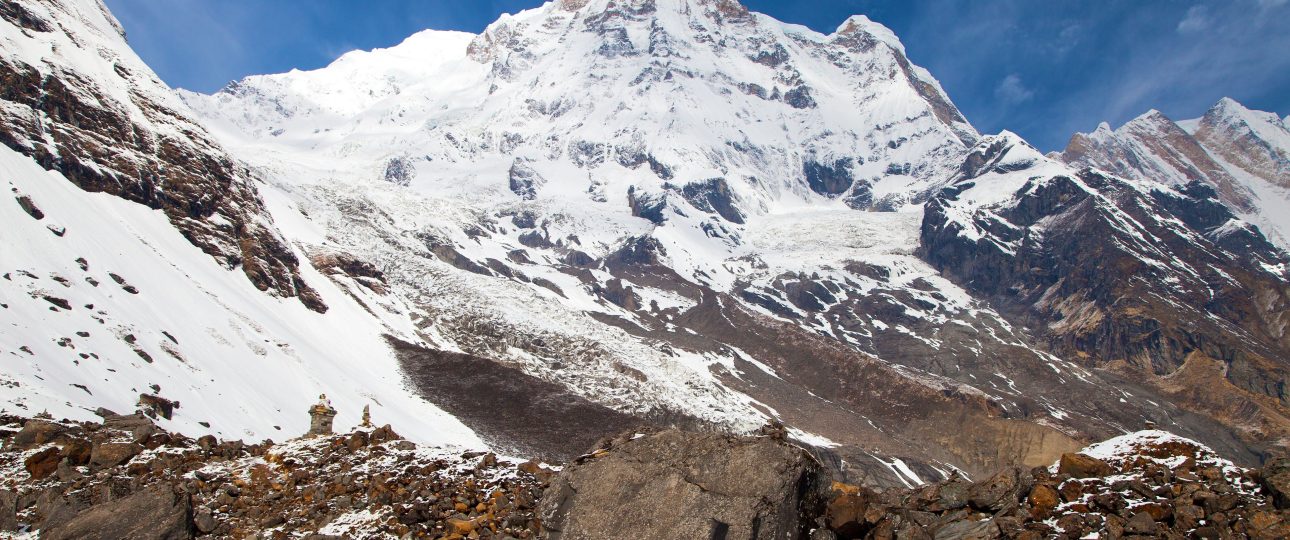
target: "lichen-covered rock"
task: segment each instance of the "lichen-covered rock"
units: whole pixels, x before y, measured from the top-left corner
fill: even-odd
[[[828,482],[821,465],[803,449],[770,438],[691,433],[669,430],[638,436],[628,434],[615,439],[566,467],[553,483],[539,506],[547,538],[565,540],[629,537],[661,539],[716,538],[781,539],[808,538],[817,518],[823,513]]]

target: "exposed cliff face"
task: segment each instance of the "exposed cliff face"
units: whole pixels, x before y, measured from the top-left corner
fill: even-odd
[[[185,237],[228,268],[240,267],[258,288],[285,297],[297,297],[313,310],[326,311],[326,306],[300,276],[298,259],[274,228],[247,170],[230,159],[151,71],[130,50],[116,21],[99,2],[41,1],[5,3],[0,32],[5,52],[0,58],[0,142],[32,158],[46,168],[56,170],[87,191],[108,193],[163,211]]]
[[[1214,153],[1228,163],[1252,175],[1283,188],[1290,188],[1290,127],[1271,113],[1250,110],[1229,98],[1223,98],[1197,122],[1194,133],[1195,137]]]
[[[923,223],[921,255],[947,275],[1029,326],[1055,353],[1094,366],[1135,374],[1180,395],[1186,386],[1206,383],[1175,374],[1198,357],[1222,360],[1230,394],[1222,399],[1241,400],[1260,413],[1249,416],[1216,406],[1217,399],[1180,399],[1180,406],[1214,416],[1242,432],[1248,440],[1280,445],[1288,433],[1284,411],[1290,400],[1286,387],[1290,368],[1285,362],[1290,340],[1285,331],[1290,297],[1286,256],[1220,203],[1213,189],[1198,182],[1175,188],[1123,180],[1092,170],[1070,170],[1050,162],[1016,140],[979,146],[969,161],[1000,164],[993,167],[973,167],[929,202]]]

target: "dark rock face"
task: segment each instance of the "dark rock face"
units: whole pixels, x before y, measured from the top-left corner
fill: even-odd
[[[509,179],[509,187],[511,191],[525,200],[533,200],[536,196],[537,190],[546,182],[531,166],[527,161],[517,158],[513,163],[508,173]]]
[[[736,204],[736,199],[724,178],[714,178],[692,183],[681,188],[682,195],[694,207],[705,212],[714,212],[732,223],[741,224],[745,223],[745,217]]]
[[[668,206],[666,194],[647,193],[632,186],[628,191],[629,204],[633,216],[644,218],[657,225],[662,225],[666,220],[665,212]]]
[[[837,160],[832,164],[826,164],[813,161],[806,161],[803,165],[803,173],[810,188],[817,193],[828,196],[840,195],[850,189],[854,181],[851,175],[852,160],[847,158]]]
[[[104,192],[162,211],[188,240],[229,268],[240,267],[258,288],[285,297],[296,297],[316,312],[327,308],[299,274],[299,261],[275,231],[264,224],[272,223],[246,169],[234,163],[202,128],[184,113],[150,97],[170,93],[151,73],[136,73],[116,63],[116,72],[126,81],[109,81],[131,87],[129,104],[117,102],[85,75],[69,71],[55,61],[38,67],[8,60],[0,61],[0,98],[6,105],[0,119],[0,142],[46,167],[58,171],[87,192]],[[35,17],[19,2],[6,2],[0,12],[5,22],[38,31],[49,31],[53,28]],[[59,28],[79,47],[76,27],[63,24]],[[45,5],[57,11],[69,8],[52,2]],[[83,57],[108,58],[91,50]],[[67,20],[77,20],[77,15],[68,13]]]
[[[713,434],[696,434],[670,430],[636,437],[628,432],[566,467],[550,486],[539,507],[547,538],[568,540],[614,538],[627,535],[640,538],[687,538],[805,539],[816,526],[813,520],[823,512],[827,479],[820,464],[804,450],[770,438],[744,438]]]
[[[1262,486],[1273,499],[1277,508],[1285,510],[1290,509],[1290,457],[1281,456],[1270,460],[1261,471]]]
[[[1283,330],[1290,321],[1290,290],[1284,270],[1285,256],[1252,229],[1226,226],[1236,219],[1216,198],[1213,188],[1196,183],[1177,189],[1142,190],[1125,181],[1085,169],[1072,176],[1036,177],[1016,192],[1012,201],[975,211],[970,225],[981,238],[961,233],[964,225],[952,219],[962,191],[971,188],[984,171],[1008,172],[1026,165],[1002,160],[1011,148],[1002,144],[976,150],[965,162],[959,180],[944,189],[927,204],[918,254],[946,275],[1026,327],[1059,355],[1146,380],[1182,408],[1205,415],[1237,431],[1255,455],[1268,443],[1290,433],[1290,397],[1286,390],[1290,375],[1290,335]]]
[[[391,183],[402,186],[409,186],[412,180],[415,176],[415,168],[412,162],[408,158],[400,157],[396,157],[387,162],[383,175],[384,180]]]
[[[193,538],[191,522],[192,509],[188,496],[167,485],[159,485],[124,498],[96,505],[77,514],[66,522],[47,525],[41,532],[41,537],[58,540],[85,539],[115,539],[119,538],[173,540]]]
[[[14,531],[18,528],[18,524],[16,510],[17,498],[14,492],[7,490],[0,490],[0,532],[10,532]]]

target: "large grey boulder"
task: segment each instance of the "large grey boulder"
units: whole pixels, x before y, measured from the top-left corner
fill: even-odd
[[[172,540],[192,538],[192,507],[187,495],[177,493],[169,485],[157,485],[124,498],[92,506],[67,520],[56,523],[46,523],[40,537],[45,540],[62,540],[66,539],[103,540],[127,538],[138,540]]]
[[[766,539],[785,540],[808,538],[826,504],[829,480],[821,465],[807,451],[772,437],[743,437],[669,430],[645,435],[624,434],[567,466],[551,484],[539,506],[546,537],[553,540],[588,540],[608,538],[691,539]]]

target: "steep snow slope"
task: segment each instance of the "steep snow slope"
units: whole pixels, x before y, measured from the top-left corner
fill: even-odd
[[[189,240],[228,268],[240,267],[258,288],[286,297],[296,297],[316,311],[327,309],[299,276],[298,261],[274,230],[246,170],[231,160],[197,123],[182,104],[125,43],[123,30],[103,4],[95,0],[8,2],[0,13],[0,77],[5,83],[0,102],[0,143],[61,172],[86,191],[106,192],[162,211]]]
[[[134,411],[142,395],[159,396],[179,403],[172,420],[160,420],[164,427],[191,434],[213,433],[225,438],[280,439],[301,435],[308,427],[306,408],[325,392],[339,410],[338,426],[356,425],[362,408],[369,404],[377,421],[395,423],[417,440],[482,446],[471,430],[407,390],[393,353],[382,334],[415,335],[397,304],[383,308],[370,292],[363,302],[307,266],[305,272],[332,308],[326,315],[311,311],[297,302],[267,296],[238,274],[222,268],[185,239],[160,212],[104,194],[85,193],[58,173],[45,170],[26,157],[5,148],[0,150],[0,178],[6,193],[0,208],[0,322],[0,401],[7,412],[31,415],[46,411],[60,418],[93,419],[96,406],[120,412]]]
[[[1285,249],[1290,249],[1290,130],[1273,114],[1249,110],[1228,97],[1214,105],[1202,118],[1175,122],[1156,111],[1151,111],[1112,131],[1105,123],[1090,134],[1075,134],[1061,156],[1062,160],[1073,165],[1097,167],[1121,176],[1142,180],[1179,184],[1199,180],[1214,186],[1223,201],[1236,210],[1241,217],[1254,224],[1272,241]]]

